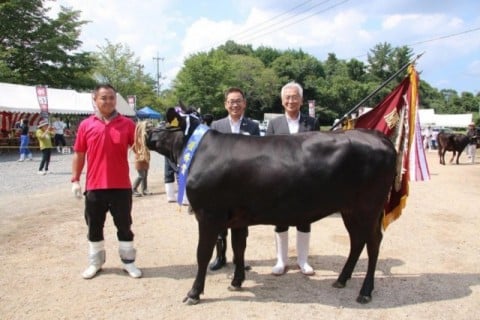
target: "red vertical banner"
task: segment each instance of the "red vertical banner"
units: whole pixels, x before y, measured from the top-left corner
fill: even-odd
[[[309,115],[310,117],[314,117],[315,119],[315,100],[308,100],[309,111]]]
[[[408,69],[409,75],[378,105],[370,111],[363,114],[356,120],[355,127],[373,129],[380,131],[387,135],[393,142],[397,151],[397,176],[387,204],[385,208],[385,213],[383,223],[384,228],[399,217],[403,209],[406,205],[409,189],[409,180],[416,181],[422,181],[429,180],[430,176],[422,142],[418,143],[418,137],[420,134],[420,124],[417,118],[418,100],[418,88],[419,80],[418,75],[412,64]]]
[[[36,86],[36,92],[39,105],[40,109],[40,115],[44,118],[48,118],[48,100],[47,87],[45,86]]]
[[[136,96],[134,95],[129,95],[128,97],[127,95],[127,100],[130,107],[134,110],[135,110],[136,106]]]

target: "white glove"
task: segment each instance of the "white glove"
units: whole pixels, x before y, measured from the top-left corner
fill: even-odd
[[[79,182],[77,181],[72,183],[72,189],[71,187],[72,192],[76,198],[82,199],[82,190]]]

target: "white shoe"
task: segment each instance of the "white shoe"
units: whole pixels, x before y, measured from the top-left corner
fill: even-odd
[[[298,266],[300,269],[301,273],[305,275],[310,276],[315,274],[315,272],[311,266],[306,262],[302,265],[298,264]]]
[[[133,278],[139,278],[143,275],[142,274],[141,270],[136,267],[134,263],[127,263],[129,264],[124,264],[124,270]]]
[[[176,197],[177,199],[175,192],[175,184],[173,183],[166,183],[165,186],[165,191],[167,199],[167,202],[176,202]]]
[[[272,274],[276,276],[280,276],[286,273],[288,268],[287,267],[286,265],[278,261],[276,265],[272,267]]]
[[[23,162],[25,160],[21,158],[16,161],[20,162]]]
[[[45,175],[46,174],[45,171],[39,171],[38,170],[37,175]]]
[[[308,262],[308,257],[310,237],[310,232],[301,232],[297,230],[297,264],[299,267],[302,274],[309,276],[316,274],[313,269]]]
[[[82,273],[82,277],[85,279],[90,279],[94,277],[101,268],[94,265],[89,265],[87,269]]]

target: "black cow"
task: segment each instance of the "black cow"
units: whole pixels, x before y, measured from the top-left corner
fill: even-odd
[[[461,154],[469,142],[470,140],[465,134],[461,134],[447,133],[442,131],[438,133],[437,138],[438,152],[440,160],[440,164],[445,165],[445,153],[448,151],[453,151],[452,157],[449,162],[452,163],[457,154],[456,160],[456,164],[459,164],[459,158]]]
[[[258,224],[295,226],[299,224],[311,223],[339,211],[350,236],[351,249],[347,260],[337,280],[333,285],[338,288],[344,287],[352,273],[365,244],[368,252],[368,269],[357,300],[360,304],[369,302],[374,288],[374,275],[382,237],[381,224],[384,206],[395,177],[396,167],[396,152],[390,140],[382,134],[375,131],[361,130],[322,132],[309,132],[293,135],[280,135],[260,137],[219,133],[214,130],[207,131],[199,144],[188,173],[186,192],[192,209],[198,222],[199,236],[197,251],[198,271],[192,287],[184,301],[188,304],[197,304],[204,289],[206,274],[219,231],[231,228],[235,269],[230,289],[240,289],[245,278],[244,257],[246,238],[245,227]],[[168,109],[166,116],[168,122],[180,123],[180,127],[161,126],[147,133],[147,146],[178,163],[187,140],[199,122],[195,119],[178,113],[173,109]],[[188,124],[189,130],[183,134]]]

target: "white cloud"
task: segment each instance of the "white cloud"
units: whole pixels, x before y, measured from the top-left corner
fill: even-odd
[[[108,39],[113,43],[123,43],[129,46],[142,61],[147,72],[155,75],[156,67],[153,57],[158,54],[165,59],[160,71],[169,78],[164,82],[168,84],[182,66],[185,57],[200,50],[205,51],[224,43],[228,38],[242,44],[250,44],[255,48],[262,45],[280,49],[301,49],[323,61],[331,51],[341,59],[366,59],[366,53],[378,43],[387,42],[393,46],[412,45],[414,53],[427,52],[418,63],[419,69],[425,70],[424,75],[431,78],[425,79],[435,86],[443,79],[450,79],[455,86],[464,86],[466,91],[473,87],[470,82],[461,83],[451,79],[456,74],[464,74],[478,69],[478,57],[472,57],[480,51],[480,31],[459,35],[466,30],[480,27],[480,2],[467,0],[445,1],[438,3],[403,0],[359,2],[353,1],[332,1],[320,6],[321,1],[295,3],[285,0],[246,0],[229,4],[206,0],[196,3],[168,0],[146,0],[142,1],[106,0],[100,2],[92,0],[57,0],[61,4],[66,4],[82,11],[82,19],[93,21],[83,28],[81,39],[84,43],[84,50],[94,51]],[[453,61],[462,60],[462,64],[455,68],[451,67]],[[222,15],[212,9],[221,8]],[[339,5],[330,9],[331,5]]]

